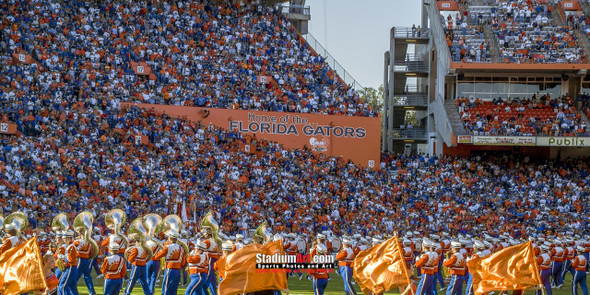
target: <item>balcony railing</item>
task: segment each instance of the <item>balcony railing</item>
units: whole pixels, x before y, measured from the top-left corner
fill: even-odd
[[[403,106],[427,106],[427,96],[425,95],[394,95],[393,100],[394,105]]]
[[[392,131],[392,137],[395,139],[421,140],[425,140],[427,139],[426,134],[426,130],[421,128],[393,128]]]
[[[399,38],[429,38],[430,32],[428,28],[422,28],[420,29],[416,28],[412,28],[396,27],[395,29],[395,33],[394,37]]]
[[[282,4],[281,6],[280,4],[281,12],[281,13],[286,14],[300,14],[308,16],[310,16],[310,6],[297,5],[291,4]]]

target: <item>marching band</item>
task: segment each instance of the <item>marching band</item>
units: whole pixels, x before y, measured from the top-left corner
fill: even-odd
[[[104,277],[104,295],[130,295],[138,281],[145,295],[154,295],[156,283],[163,268],[162,295],[176,295],[184,271],[191,277],[185,295],[216,294],[218,284],[226,275],[216,268],[215,262],[251,243],[264,244],[269,241],[265,238],[266,222],[255,231],[249,239],[242,234],[230,237],[221,232],[210,211],[202,220],[199,234],[193,239],[188,236],[182,240],[181,233],[186,233],[182,219],[174,214],[163,219],[156,214],[150,214],[137,218],[129,225],[125,234],[123,230],[127,217],[124,211],[114,208],[105,215],[104,223],[110,232],[109,236],[91,235],[94,231],[94,216],[88,210],[78,214],[71,224],[67,214],[61,213],[54,217],[51,225],[53,233],[36,232],[43,261],[43,268],[48,284],[45,294],[78,295],[78,280],[83,277],[89,294],[96,295],[91,272],[98,259],[102,260],[98,274]],[[426,235],[413,231],[407,231],[400,240],[400,247],[405,265],[412,278],[420,277],[414,294],[421,295],[434,295],[441,290],[437,288],[437,283],[443,284],[447,280],[446,295],[462,295],[465,283],[465,295],[473,295],[472,278],[467,267],[468,260],[486,257],[498,251],[525,242],[503,234],[493,237],[487,234],[480,238],[460,234],[453,236],[444,232]],[[553,237],[531,237],[542,286],[548,295],[564,285],[564,277],[568,272],[572,274],[572,294],[577,295],[580,288],[583,295],[588,295],[586,281],[590,243],[581,237],[569,233],[565,236]],[[353,268],[355,258],[360,252],[371,248],[366,241],[371,240],[375,246],[385,241],[384,235],[367,238],[357,235],[336,237],[331,231],[324,231],[315,235],[315,242],[308,244],[309,236],[294,233],[273,235],[275,240],[280,239],[286,254],[332,255],[338,260],[336,273],[343,278],[345,295],[355,294]],[[23,212],[16,212],[0,220],[5,236],[0,247],[0,255],[25,241],[22,233],[28,228],[28,218]],[[315,294],[323,294],[332,273],[325,269],[318,269],[308,272]],[[299,271],[299,280],[304,275]],[[103,240],[96,242],[96,236]]]

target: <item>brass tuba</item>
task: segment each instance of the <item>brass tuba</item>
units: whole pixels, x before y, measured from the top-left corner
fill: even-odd
[[[222,244],[222,240],[219,237],[219,227],[218,223],[214,220],[213,215],[213,211],[209,211],[203,218],[201,222],[201,228],[210,228],[212,232],[212,236],[214,240],[217,244],[218,245],[218,249],[221,249]]]
[[[84,236],[84,240],[90,244],[92,248],[91,255],[89,259],[94,259],[98,256],[99,248],[96,242],[92,239],[90,235],[92,231],[93,227],[94,217],[90,211],[85,211],[78,214],[75,218],[73,223],[73,227],[75,231]]]
[[[64,231],[70,228],[69,227],[68,217],[66,213],[59,213],[59,214],[55,216],[52,220],[51,226],[53,231],[58,232]]]
[[[122,226],[125,224],[127,217],[126,213],[120,209],[111,209],[105,217],[105,224],[109,229],[113,230],[113,233],[122,239],[125,243],[125,245],[129,245],[129,241],[127,237],[120,233]]]
[[[21,236],[22,231],[26,230],[29,224],[28,217],[23,212],[19,211],[12,213],[4,218],[3,223],[5,230],[7,225],[12,224],[17,230],[17,236]]]
[[[150,261],[153,256],[152,250],[146,244],[146,239],[149,232],[144,228],[143,223],[143,218],[137,217],[130,225],[128,231],[129,238],[134,240],[138,240],[140,243],[140,245],[147,253],[146,261]],[[127,259],[130,251],[134,247],[128,247],[123,256]]]
[[[156,244],[159,248],[163,247],[161,243],[155,238],[156,235],[163,231],[163,219],[157,214],[153,213],[149,213],[144,216],[143,221],[143,226],[147,231],[147,235],[146,239]]]
[[[180,233],[182,229],[183,224],[181,218],[177,215],[172,214],[163,219],[163,223],[164,229],[167,230],[173,229]],[[177,239],[177,242],[183,247],[185,251],[185,255],[189,255],[189,249],[188,245],[179,239]]]
[[[268,228],[268,224],[266,220],[260,225],[258,227],[253,234],[252,239],[253,242],[256,243],[265,244],[271,240],[270,236],[266,234],[266,229]]]

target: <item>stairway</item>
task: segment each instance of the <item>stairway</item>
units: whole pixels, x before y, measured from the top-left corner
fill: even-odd
[[[460,115],[457,107],[453,99],[447,99],[444,104],[445,109],[454,134],[455,135],[468,135],[469,133],[465,127],[460,117]]]
[[[496,63],[501,61],[499,45],[494,33],[490,24],[486,24],[483,26],[484,30],[484,38],[490,42],[490,50],[491,62]]]

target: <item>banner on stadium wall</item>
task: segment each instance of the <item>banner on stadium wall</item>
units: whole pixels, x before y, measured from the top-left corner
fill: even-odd
[[[147,63],[143,62],[130,62],[130,66],[136,75],[142,75],[149,76],[152,74],[152,70],[150,66]]]
[[[590,147],[590,137],[537,137],[537,146],[542,146],[563,147]]]
[[[457,142],[460,143],[473,143],[472,138],[472,136],[468,135],[460,135],[462,136],[457,136]]]
[[[329,115],[239,110],[148,104],[121,103],[122,109],[131,105],[147,109],[153,109],[157,112],[179,117],[184,117],[194,122],[200,122],[205,125],[212,124],[228,130],[232,130],[259,138],[277,142],[281,144],[286,148],[300,148],[307,147],[313,151],[331,156],[341,156],[345,159],[352,160],[355,164],[376,169],[380,168],[380,117],[365,117]]]
[[[536,138],[531,136],[532,137],[510,136],[473,136],[473,144],[478,145],[504,145],[527,146],[536,146]]]
[[[560,1],[561,7],[562,7],[564,11],[582,11],[582,9],[579,2],[576,0],[574,1]]]
[[[22,53],[14,53],[11,55],[14,63],[31,64],[32,64],[35,62],[31,55],[26,54]]]
[[[436,1],[438,8],[441,11],[459,11],[459,7],[457,1]]]
[[[17,125],[13,123],[5,122],[0,122],[0,134],[6,134],[11,135],[18,134]]]

